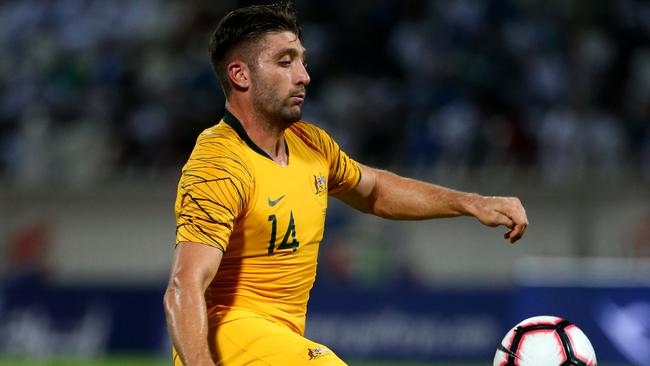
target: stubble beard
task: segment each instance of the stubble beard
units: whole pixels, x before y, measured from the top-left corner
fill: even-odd
[[[260,114],[269,122],[286,128],[299,121],[302,116],[302,105],[289,105],[289,97],[283,98],[279,92],[272,87],[265,87],[254,91],[252,102],[256,112]]]

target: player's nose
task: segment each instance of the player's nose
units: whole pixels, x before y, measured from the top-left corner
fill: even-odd
[[[299,63],[299,64],[296,76],[296,84],[305,86],[309,85],[309,84],[311,80],[308,72],[305,65],[301,63]]]

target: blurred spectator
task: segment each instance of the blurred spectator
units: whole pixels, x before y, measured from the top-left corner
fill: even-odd
[[[539,171],[547,182],[561,183],[588,175],[615,180],[626,171],[650,179],[650,4],[640,0],[622,0],[595,3],[582,0],[541,2],[508,0],[472,1],[417,0],[413,1],[344,2],[339,0],[326,3],[296,1],[300,19],[304,26],[304,42],[311,54],[309,62],[312,81],[304,118],[327,127],[351,155],[372,164],[410,169],[415,173],[442,172],[454,174],[497,166]],[[0,2],[0,45],[6,50],[0,58],[0,177],[15,183],[82,185],[118,176],[148,176],[178,171],[199,131],[217,122],[223,112],[223,97],[205,54],[207,40],[218,19],[227,11],[251,1],[192,2],[153,0],[129,0],[113,2],[94,0],[22,1]]]
[[[548,111],[542,115],[537,128],[537,138],[540,142],[539,155],[539,163],[544,177],[553,182],[560,182],[571,177],[585,172],[584,141],[584,129],[581,122],[574,111],[568,108],[559,106],[554,109]]]
[[[19,288],[23,286],[45,285],[51,277],[52,268],[50,268],[49,257],[52,242],[51,239],[51,222],[46,218],[40,218],[18,229],[9,240],[6,256],[8,264],[10,276],[5,286]]]

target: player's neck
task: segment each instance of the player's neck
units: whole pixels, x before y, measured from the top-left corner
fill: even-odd
[[[284,136],[285,127],[269,122],[262,116],[254,112],[253,108],[241,108],[237,103],[227,103],[226,107],[240,122],[246,133],[252,141],[252,142],[269,155],[270,158],[281,166],[287,166],[289,158],[287,152]]]

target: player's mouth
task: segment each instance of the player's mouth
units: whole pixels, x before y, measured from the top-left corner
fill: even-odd
[[[303,88],[298,88],[290,94],[290,99],[297,104],[301,104],[303,103],[306,96],[306,90]]]
[[[300,93],[292,95],[291,94],[291,99],[292,99],[298,103],[301,104],[303,103],[306,95],[304,94],[306,93]]]

